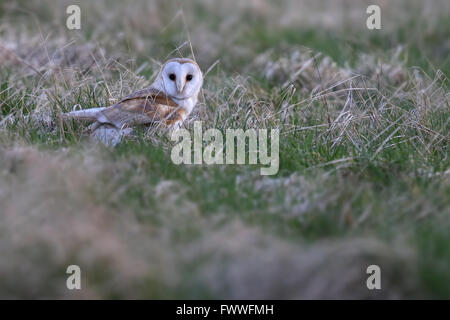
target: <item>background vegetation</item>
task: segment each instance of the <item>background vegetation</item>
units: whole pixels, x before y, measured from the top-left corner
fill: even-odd
[[[449,141],[450,3],[445,0],[421,1],[370,1],[382,6],[382,30],[370,31],[365,26],[369,1],[334,0],[172,1],[76,1],[81,8],[82,30],[67,30],[65,10],[74,1],[0,1],[0,298],[450,298],[450,219]],[[280,172],[272,177],[259,176],[259,166],[175,166],[170,159],[171,143],[163,132],[147,132],[138,129],[135,136],[111,150],[90,140],[82,123],[60,123],[58,115],[75,107],[87,108],[108,105],[131,92],[149,85],[165,59],[178,56],[195,57],[206,75],[201,101],[185,127],[192,129],[193,120],[203,120],[203,128],[280,128]],[[369,291],[366,287],[366,266],[377,263],[382,269],[382,291]],[[72,263],[82,267],[82,291],[69,291],[66,287],[66,267]]]

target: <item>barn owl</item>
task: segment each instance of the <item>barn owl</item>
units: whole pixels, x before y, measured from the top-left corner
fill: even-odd
[[[111,106],[74,111],[64,114],[64,118],[94,121],[90,128],[93,136],[107,144],[114,145],[119,142],[122,136],[127,134],[131,131],[133,126],[140,125],[157,124],[172,128],[178,128],[192,111],[198,101],[198,95],[203,83],[203,74],[195,61],[185,58],[175,58],[164,63],[154,82],[147,88],[128,95],[117,103]]]

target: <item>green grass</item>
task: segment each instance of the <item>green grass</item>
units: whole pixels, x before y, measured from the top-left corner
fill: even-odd
[[[35,13],[43,34],[49,37],[41,53],[42,41],[21,13],[0,4],[0,18],[7,12],[15,19],[0,20],[6,30],[12,31],[20,23],[28,43],[18,43],[17,55],[38,69],[39,73],[0,55],[5,66],[0,72],[0,207],[7,213],[0,217],[0,251],[3,247],[7,264],[0,266],[0,279],[0,297],[197,298],[311,297],[279,280],[286,275],[297,285],[319,280],[314,275],[317,269],[333,281],[346,281],[337,297],[322,291],[313,298],[450,298],[450,251],[448,230],[450,218],[449,152],[448,45],[450,26],[444,11],[436,20],[415,19],[413,15],[390,31],[370,32],[349,21],[332,29],[302,22],[286,26],[278,23],[280,13],[275,8],[265,11],[227,7],[218,10],[198,1],[185,13],[186,25],[174,15],[176,3],[158,4],[161,21],[150,29],[138,23],[120,2],[112,13],[125,18],[112,27],[89,14],[106,8],[102,0],[95,4],[84,3],[86,24],[79,33],[55,28],[58,10],[38,8],[27,2],[21,5]],[[167,56],[190,55],[189,45],[171,52],[186,39],[189,30],[197,58],[204,71],[218,58],[221,62],[207,75],[196,118],[204,121],[203,128],[280,128],[280,168],[276,176],[260,176],[260,165],[176,165],[170,160],[171,141],[161,133],[150,136],[140,127],[133,136],[112,149],[92,142],[86,133],[86,125],[71,120],[61,124],[57,115],[78,105],[85,107],[104,106],[126,94],[149,84],[158,67],[151,59],[162,60]],[[365,284],[365,269],[357,276],[346,272],[354,265],[362,267],[380,260],[386,289],[378,296],[359,288]],[[79,263],[88,280],[87,289],[76,296],[59,287],[66,264]],[[65,53],[69,62],[58,62],[53,72],[45,57],[54,53],[75,38]],[[353,258],[337,257],[331,267],[327,248],[332,251],[348,244]],[[82,45],[105,48],[104,55],[94,51],[94,65]],[[147,15],[152,12],[143,1],[130,12]],[[319,51],[322,55],[295,77],[295,72]],[[360,245],[359,239],[374,239],[383,249]],[[36,278],[27,275],[27,270],[34,270],[31,262],[40,264]],[[363,75],[329,90],[331,86],[358,73]],[[405,47],[397,57],[394,53],[399,45]],[[6,40],[17,41],[0,29]],[[381,62],[388,69],[377,73]],[[445,74],[436,78],[437,68]],[[192,131],[192,120],[185,125]],[[327,95],[315,96],[324,89]]]

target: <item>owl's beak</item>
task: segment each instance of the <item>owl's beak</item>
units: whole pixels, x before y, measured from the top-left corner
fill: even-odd
[[[182,80],[184,79],[181,79],[177,78],[176,83],[177,94],[181,94],[183,91],[185,83],[186,82]]]

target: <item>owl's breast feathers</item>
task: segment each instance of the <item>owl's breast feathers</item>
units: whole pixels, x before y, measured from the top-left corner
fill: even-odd
[[[124,98],[115,105],[105,108],[96,114],[96,120],[101,123],[109,123],[119,128],[129,127],[135,125],[142,125],[155,123],[170,126],[178,122],[183,120],[183,116],[185,112],[180,106],[162,92],[154,89],[145,89],[136,92]]]

